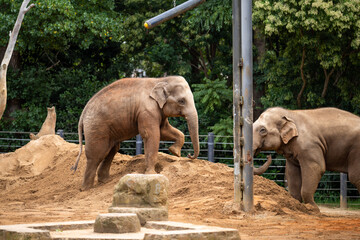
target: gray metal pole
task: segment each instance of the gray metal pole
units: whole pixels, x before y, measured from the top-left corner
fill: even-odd
[[[136,135],[136,155],[142,154],[142,138],[140,134]]]
[[[241,125],[240,127],[241,119],[241,105],[242,101],[241,94],[241,79],[240,68],[242,63],[241,56],[241,32],[240,17],[241,11],[240,0],[233,0],[232,5],[232,29],[233,41],[232,45],[233,51],[233,127],[234,147],[233,151],[234,159],[234,206],[241,208],[242,197],[241,170],[242,172],[241,155]]]
[[[253,211],[253,160],[252,162],[253,152],[252,148],[253,142],[252,130],[253,126],[253,67],[252,44],[252,0],[241,0],[241,48],[243,63],[241,74],[242,84],[242,93],[244,100],[243,107],[242,105],[243,127],[244,145],[243,147],[242,156],[245,161],[243,176],[244,187],[243,198],[243,207],[245,212]]]
[[[177,6],[163,13],[148,20],[144,23],[145,28],[150,29],[156,26],[181,14],[195,7],[204,2],[206,1],[204,0],[189,0],[180,5]]]
[[[340,173],[340,208],[345,209],[347,208],[347,174],[345,173]]]
[[[64,131],[62,129],[58,129],[56,134],[60,136],[60,137],[64,139]]]
[[[208,132],[208,161],[213,162],[215,162],[214,157],[214,135],[211,131],[209,134]]]

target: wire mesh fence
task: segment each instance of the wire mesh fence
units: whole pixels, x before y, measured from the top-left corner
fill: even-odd
[[[208,160],[214,162],[227,164],[229,167],[233,167],[233,140],[232,136],[216,136],[212,137],[209,135],[199,135],[200,151],[198,159]],[[327,171],[321,179],[315,194],[315,201],[318,203],[323,203],[335,206],[340,206],[340,173]],[[265,151],[260,153],[258,157],[254,159],[254,166],[258,167],[266,162],[266,155],[271,154],[273,160],[268,170],[262,176],[272,180],[282,187],[286,187],[285,170],[285,165],[286,159],[282,156],[272,151]],[[0,153],[5,153],[12,152],[30,142],[29,132],[0,131]],[[140,139],[134,138],[121,142],[120,153],[130,155],[136,155],[144,152],[143,145]],[[356,187],[347,180],[345,184],[347,188],[346,190],[348,207],[360,208],[360,197]],[[68,133],[58,129],[57,134],[64,138],[68,142],[78,144],[78,133]],[[189,136],[185,136],[185,143],[182,149],[182,156],[186,156],[193,153],[192,143]],[[168,149],[173,142],[167,141],[160,141],[159,151],[170,154]]]

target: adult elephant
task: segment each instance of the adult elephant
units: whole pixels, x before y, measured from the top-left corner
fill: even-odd
[[[360,193],[360,118],[354,114],[335,108],[322,108],[311,110],[289,110],[278,107],[274,107],[266,110],[253,125],[253,150],[256,155],[262,150],[274,150],[280,154],[284,155],[286,159],[286,176],[288,183],[288,188],[291,195],[298,200],[311,204],[317,208],[314,199],[314,194],[317,188],[319,181],[326,170],[348,173],[349,179],[357,188]],[[254,174],[262,174],[267,168],[270,160],[260,169],[254,169]]]
[[[192,93],[187,81],[183,77],[177,76],[160,78],[127,78],[116,81],[102,89],[91,98],[86,105],[80,117],[78,127],[80,150],[76,163],[73,169],[76,170],[82,150],[82,133],[84,132],[86,142],[85,147],[85,151],[87,162],[85,173],[81,189],[84,190],[91,188],[94,184],[94,180],[97,170],[98,181],[103,182],[107,180],[109,175],[110,166],[114,156],[120,148],[120,142],[133,137],[140,133],[144,141],[144,148],[147,168],[145,173],[150,174],[156,173],[155,168],[160,140],[176,141],[168,149],[177,156],[181,156],[181,149],[184,143],[184,134],[180,131],[169,124],[168,117],[185,117],[187,121],[189,131],[194,150],[194,155],[187,156],[194,159],[199,155],[198,117]]]

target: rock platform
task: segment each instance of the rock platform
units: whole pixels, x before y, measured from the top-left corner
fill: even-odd
[[[240,236],[237,230],[217,227],[201,226],[191,224],[167,221],[168,217],[167,198],[168,180],[165,176],[158,174],[128,174],[121,178],[118,184],[115,186],[112,205],[109,208],[109,213],[99,214],[95,221],[86,221],[34,224],[28,224],[8,225],[0,226],[0,240],[46,240],[50,239],[63,240],[74,239],[81,240],[96,239],[119,240],[206,240],[239,240]]]

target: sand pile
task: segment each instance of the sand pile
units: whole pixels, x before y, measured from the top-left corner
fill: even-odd
[[[131,156],[119,154],[115,156],[111,169],[111,178],[108,183],[100,185],[96,183],[94,188],[84,192],[79,192],[86,163],[84,152],[80,160],[79,168],[75,174],[69,169],[75,162],[79,149],[77,144],[68,143],[58,136],[49,134],[31,142],[14,152],[0,155],[0,201],[3,208],[16,204],[22,207],[33,206],[43,207],[50,206],[60,209],[75,209],[79,208],[106,212],[111,203],[114,186],[123,175],[130,173],[144,173],[145,169],[144,155]],[[224,204],[233,200],[233,169],[223,164],[209,162],[204,160],[181,158],[165,154],[159,152],[156,170],[167,177],[170,183],[169,194],[169,215],[186,214],[200,218],[223,218],[234,213],[224,210]],[[311,213],[311,207],[300,203],[294,199],[282,188],[273,182],[260,176],[254,176],[254,200],[256,213],[269,212],[274,215],[285,214],[293,214],[297,212]]]

